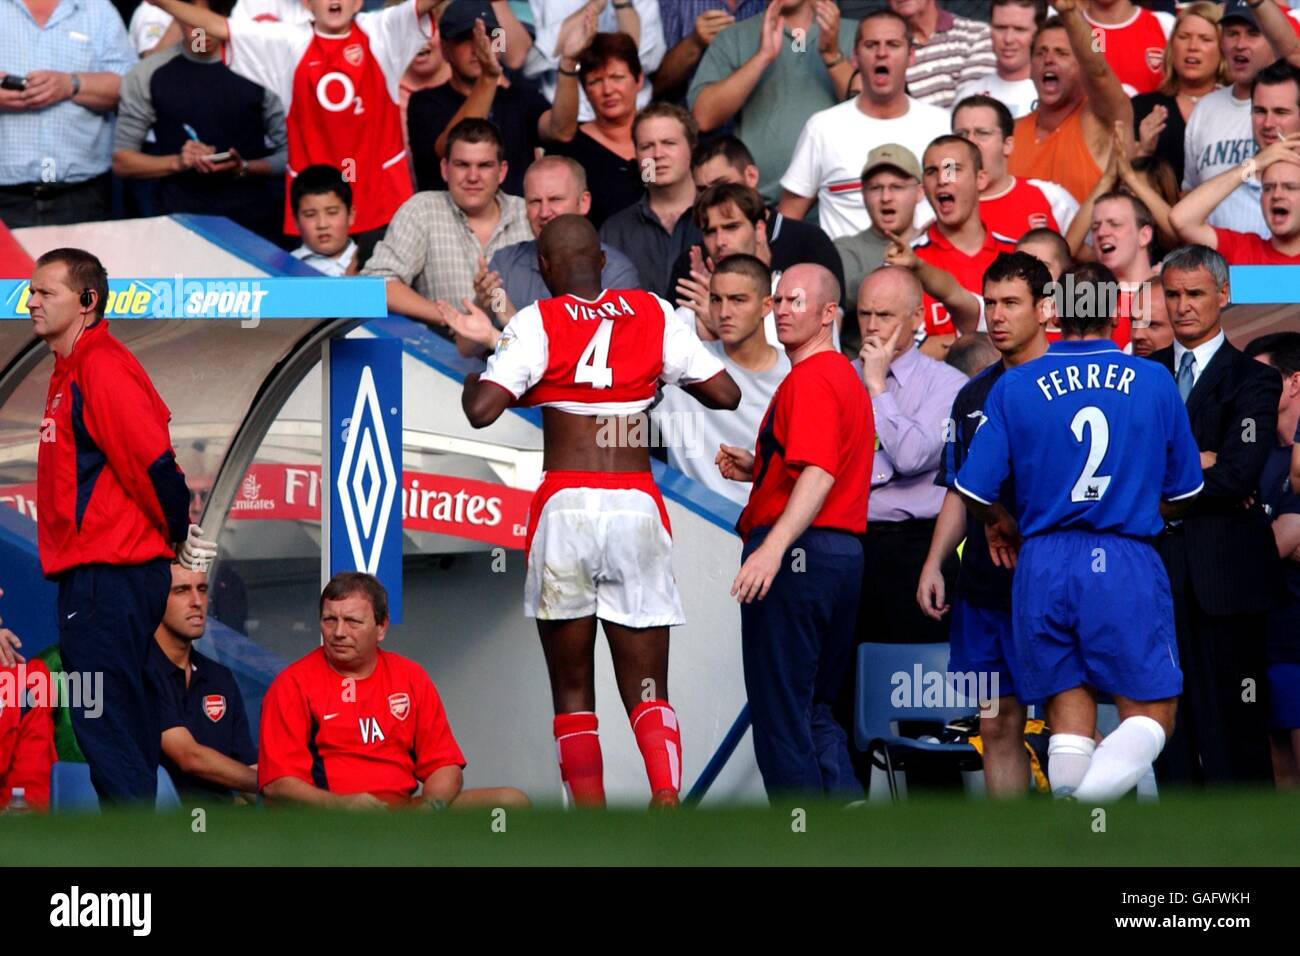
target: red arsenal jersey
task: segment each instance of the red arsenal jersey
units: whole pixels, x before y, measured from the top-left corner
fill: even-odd
[[[503,334],[482,378],[510,391],[520,405],[545,405],[584,415],[629,414],[643,410],[653,401],[657,382],[688,384],[704,381],[724,370],[720,361],[701,344],[691,328],[674,316],[670,304],[654,294],[638,290],[605,290],[593,301],[570,295],[542,300],[515,313]]]
[[[428,36],[416,13],[414,0],[408,0],[400,5],[358,15],[346,35],[325,37],[308,25],[238,21],[231,24],[231,37],[224,54],[230,69],[274,91],[286,105],[288,141],[285,231],[295,236],[298,232],[288,198],[292,178],[309,165],[326,164],[338,168],[352,185],[356,215],[353,231],[361,232],[385,226],[401,204],[413,194],[397,100],[401,75]]]
[[[1036,228],[1048,228],[1064,235],[1078,207],[1078,202],[1059,184],[1016,177],[1012,177],[1012,185],[997,196],[981,197],[979,211],[982,222],[995,233],[1017,242],[1027,232]]]
[[[335,794],[369,793],[391,803],[405,802],[434,770],[449,765],[465,766],[466,762],[454,738],[434,683],[419,665],[396,654],[379,650],[376,668],[369,677],[356,681],[331,669],[321,647],[281,671],[269,688],[262,702],[258,771],[259,789],[280,778],[293,777]]]
[[[1130,87],[1138,94],[1152,92],[1163,83],[1163,56],[1167,41],[1167,28],[1155,14],[1139,7],[1126,23],[1117,25],[1103,25],[1089,19],[1095,34],[1103,43],[1102,53],[1120,81]]]
[[[935,222],[924,235],[914,240],[913,247],[918,258],[950,274],[965,288],[982,299],[984,273],[999,253],[1014,251],[1015,241],[994,231],[985,224],[985,243],[974,255],[968,255],[955,247],[944,237]],[[925,293],[923,300],[925,311],[925,328],[928,336],[939,336],[953,334],[955,330],[945,306]]]
[[[865,532],[875,436],[872,408],[867,393],[848,359],[836,351],[823,351],[797,363],[778,387],[764,416],[756,441],[753,485],[748,502],[737,524],[737,532],[745,539],[756,528],[772,526],[785,510],[796,481],[804,466],[818,466],[836,479],[811,527],[837,529],[859,534]]]
[[[1288,256],[1278,251],[1271,242],[1253,233],[1244,233],[1215,227],[1217,250],[1230,265],[1300,265],[1300,256]]]

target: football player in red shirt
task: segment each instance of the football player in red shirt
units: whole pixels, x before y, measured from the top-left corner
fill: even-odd
[[[769,796],[798,793],[861,793],[849,757],[846,733],[831,711],[850,662],[864,561],[860,535],[865,532],[875,436],[871,403],[853,366],[832,344],[841,292],[831,272],[816,264],[799,264],[783,272],[773,298],[778,335],[793,366],[775,393],[759,429],[754,452],[724,444],[715,460],[724,478],[753,482],[749,500],[736,527],[745,542],[741,567],[730,592],[741,602],[743,669],[753,724],[755,755]]]
[[[389,625],[386,589],[373,575],[342,571],[327,583],[320,600],[321,646],[286,668],[273,681],[262,702],[257,786],[268,800],[355,809],[409,806],[440,809],[446,806],[528,806],[527,797],[514,787],[463,789],[464,758],[454,738],[435,684],[414,661],[380,649]]]
[[[1300,265],[1300,138],[1283,137],[1265,147],[1252,158],[1204,182],[1189,193],[1170,210],[1170,222],[1184,243],[1205,245],[1220,252],[1230,265]],[[1212,227],[1206,221],[1211,212],[1248,176],[1257,176],[1261,183],[1261,204],[1265,221],[1271,233],[1268,240],[1254,234]]]
[[[526,614],[536,618],[551,680],[561,775],[575,804],[603,805],[602,761],[597,734],[593,658],[598,618],[610,644],[617,682],[647,769],[653,804],[676,804],[682,777],[680,730],[667,694],[668,627],[685,623],[671,565],[671,540],[666,509],[651,474],[648,449],[628,417],[642,415],[653,401],[658,381],[679,385],[709,409],[736,409],[740,389],[667,301],[646,291],[602,289],[600,279],[605,258],[595,229],[585,217],[564,214],[548,223],[538,236],[538,265],[548,288],[559,295],[519,310],[507,326],[484,373],[466,377],[462,403],[471,426],[486,427],[512,405],[542,406],[546,475],[531,506],[527,540]],[[652,688],[653,700],[642,699],[645,686]]]

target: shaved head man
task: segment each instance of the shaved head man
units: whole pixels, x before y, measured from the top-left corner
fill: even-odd
[[[870,406],[848,360],[835,349],[833,335],[840,296],[839,284],[825,267],[802,263],[783,272],[773,299],[777,333],[793,367],[776,391],[758,433],[755,451],[723,444],[716,460],[723,478],[755,483],[736,527],[744,541],[741,567],[731,591],[741,603],[742,655],[756,757],[768,796],[807,794],[852,797],[862,794],[850,759],[844,722],[837,720],[832,708],[849,668],[856,616],[874,436]]]
[[[927,618],[914,598],[944,496],[944,488],[935,483],[945,445],[946,425],[955,397],[968,380],[961,372],[915,348],[916,338],[926,321],[926,301],[920,281],[910,269],[886,265],[869,274],[858,292],[857,319],[863,342],[856,364],[860,383],[871,400],[878,444],[873,465],[868,517],[871,532],[863,538],[864,562],[857,631],[874,641],[898,643],[948,643],[948,620]],[[842,686],[837,713],[852,713],[853,688],[851,679]],[[870,775],[869,761],[858,759],[857,770],[864,784]],[[955,584],[956,560],[949,559],[942,569]]]
[[[549,221],[538,235],[538,268],[554,296],[523,308],[508,323],[484,373],[466,377],[461,404],[472,427],[490,427],[509,406],[542,406],[545,476],[530,505],[524,603],[526,614],[536,620],[551,682],[555,737],[562,781],[575,805],[603,806],[603,763],[597,731],[594,654],[598,623],[610,644],[617,686],[645,764],[651,800],[656,805],[677,805],[683,766],[679,723],[668,697],[669,627],[685,622],[671,561],[671,535],[660,493],[652,477],[644,417],[660,385],[677,385],[707,408],[736,410],[742,394],[718,358],[709,352],[663,298],[637,288],[606,289],[600,280],[605,259],[595,228],[585,217],[566,213]]]

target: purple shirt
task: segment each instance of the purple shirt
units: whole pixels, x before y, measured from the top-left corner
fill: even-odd
[[[670,50],[694,30],[695,21],[701,13],[713,10],[720,10],[731,14],[737,22],[765,11],[768,5],[766,0],[739,0],[734,9],[724,0],[670,0],[661,4],[661,16],[666,46]]]
[[[890,363],[885,392],[873,399],[877,446],[874,458],[868,516],[870,522],[936,518],[946,491],[934,483],[945,445],[946,427],[955,397],[969,379],[954,368],[920,353],[914,346]],[[854,365],[861,377],[861,360],[854,360]]]

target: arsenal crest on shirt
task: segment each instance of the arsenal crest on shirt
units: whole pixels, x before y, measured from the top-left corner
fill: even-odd
[[[221,695],[206,695],[203,699],[203,710],[206,716],[214,723],[219,722],[226,713],[226,699]]]
[[[403,721],[407,718],[410,708],[410,702],[409,695],[405,693],[396,693],[388,696],[388,703],[391,714],[396,718]]]
[[[1163,68],[1164,47],[1149,47],[1145,49],[1145,60],[1148,67],[1152,72],[1161,72]]]
[[[353,43],[343,48],[343,58],[352,66],[359,66],[362,62],[364,58],[364,50],[361,44]]]
[[[1030,213],[1027,220],[1030,229],[1045,228],[1049,226],[1049,220],[1047,215],[1043,213]]]

